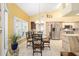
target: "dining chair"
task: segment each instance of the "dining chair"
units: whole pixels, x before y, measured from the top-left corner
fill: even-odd
[[[26,36],[27,42],[27,47],[32,45],[32,33],[33,32],[30,31],[26,32]]]
[[[46,36],[43,38],[44,48],[47,47],[51,48],[50,47],[50,35]]]
[[[32,43],[33,51],[33,55],[34,57],[34,53],[40,53],[42,57],[42,44],[43,46],[42,41],[42,34],[33,34],[32,37]]]

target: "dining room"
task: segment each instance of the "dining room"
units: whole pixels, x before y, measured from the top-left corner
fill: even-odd
[[[6,27],[8,31],[7,36],[8,36],[8,40],[7,41],[5,37],[4,40],[6,44],[4,46],[8,47],[7,53],[4,53],[8,56],[72,56],[79,55],[78,53],[79,49],[79,45],[78,47],[79,41],[79,29],[78,25],[79,27],[79,22],[78,11],[77,11],[79,7],[78,8],[78,4],[70,3],[17,3],[13,4],[15,3],[9,4],[9,3],[4,5],[8,6],[6,8],[7,11],[6,11],[8,15],[7,18],[8,16],[8,26],[6,26]],[[5,10],[2,9],[4,14],[4,12]],[[77,7],[74,7],[75,6]],[[6,25],[6,22],[5,23]],[[6,31],[5,32],[6,34]],[[1,33],[2,35],[2,32]],[[5,48],[4,49],[5,51]]]

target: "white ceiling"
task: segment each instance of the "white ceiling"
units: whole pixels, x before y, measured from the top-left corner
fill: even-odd
[[[49,12],[55,10],[56,6],[57,8],[58,3],[17,3],[18,6],[25,12],[30,16],[37,14],[41,12]]]

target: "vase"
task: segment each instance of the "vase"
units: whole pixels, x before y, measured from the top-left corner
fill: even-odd
[[[12,44],[11,45],[12,50],[16,50],[18,46],[18,43],[17,42]]]

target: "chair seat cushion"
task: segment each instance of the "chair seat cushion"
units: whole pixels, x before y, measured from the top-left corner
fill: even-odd
[[[48,43],[51,42],[47,39],[48,40],[43,40],[44,43]]]
[[[41,44],[34,44],[34,48],[40,48],[41,46]]]
[[[32,39],[29,39],[26,41],[31,42],[32,42]]]

